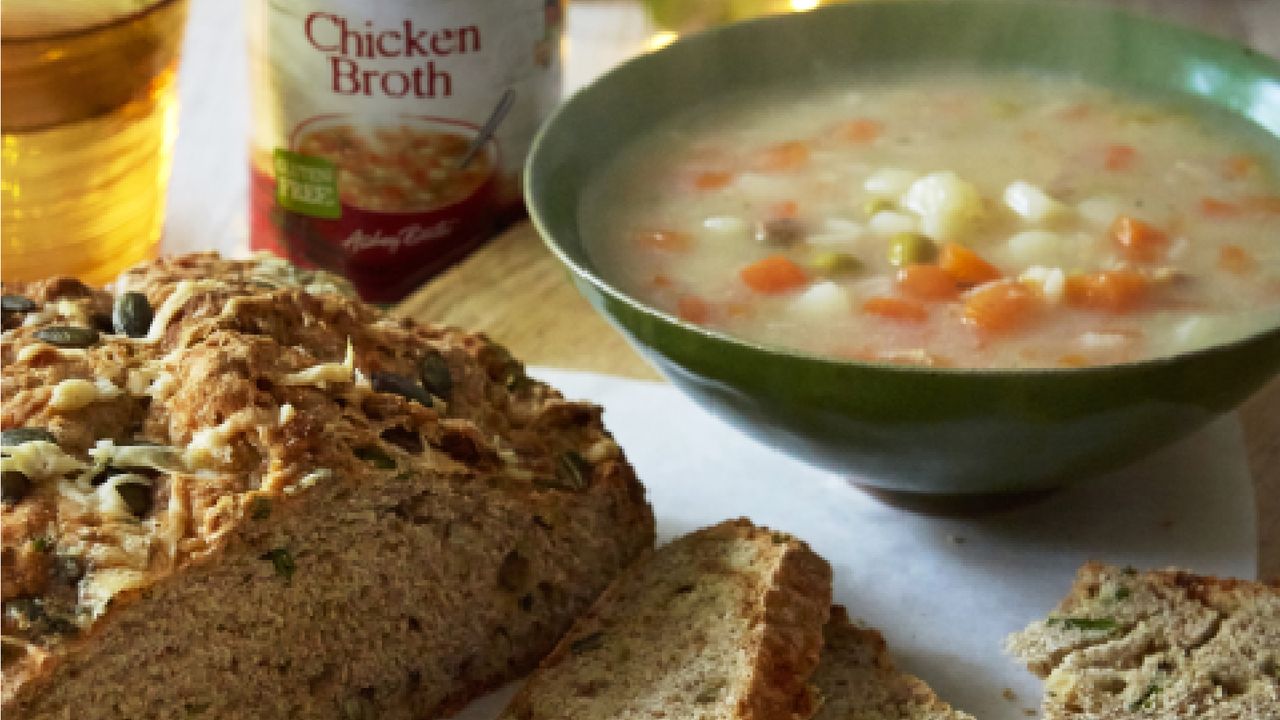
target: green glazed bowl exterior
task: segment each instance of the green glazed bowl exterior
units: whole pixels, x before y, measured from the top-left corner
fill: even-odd
[[[1187,97],[1226,109],[1280,137],[1280,63],[1238,46],[1101,5],[1024,0],[882,0],[832,6],[807,13],[761,19],[705,32],[623,65],[568,100],[538,136],[525,171],[530,215],[552,251],[566,264],[578,289],[682,391],[755,438],[818,466],[853,474],[863,483],[898,491],[935,494],[1011,493],[1045,489],[1125,464],[1194,430],[1237,404],[1280,371],[1280,328],[1205,350],[1133,364],[1079,369],[1011,370],[928,369],[834,360],[746,342],[679,320],[619,291],[598,273],[584,249],[577,206],[597,170],[629,142],[671,114],[724,94],[776,83],[918,69],[1029,69],[1071,75],[1149,95]]]

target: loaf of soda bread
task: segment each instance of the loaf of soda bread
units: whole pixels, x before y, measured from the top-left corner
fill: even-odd
[[[1008,639],[1005,647],[1045,680],[1043,708],[1045,720],[1167,720],[1201,718],[1208,720],[1280,720],[1280,585],[1202,576],[1179,570],[1142,571],[1092,563],[1082,566],[1068,595],[1047,619],[1037,621]]]
[[[641,487],[594,405],[571,401],[526,375],[521,364],[483,336],[393,317],[350,298],[342,282],[270,260],[232,261],[205,254],[158,261],[127,272],[109,293],[66,279],[3,286],[3,715],[15,718],[231,718],[420,719],[435,716],[534,667],[616,574],[653,545],[653,520]]]
[[[809,679],[817,664],[831,596],[831,567],[798,539],[735,519],[679,538],[637,562],[613,583],[536,670],[502,715],[501,720],[633,720],[655,718],[699,720],[808,720],[817,706]]]
[[[824,630],[824,644],[822,657],[812,681],[821,695],[822,705],[812,720],[975,720],[971,715],[955,709],[943,701],[920,679],[897,669],[889,653],[883,636],[876,630],[863,624],[852,622],[843,606],[835,606]]]

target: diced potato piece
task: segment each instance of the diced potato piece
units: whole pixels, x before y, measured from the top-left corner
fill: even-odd
[[[1075,208],[1083,218],[1100,227],[1109,227],[1124,210],[1124,205],[1117,199],[1106,197],[1094,197],[1080,201]]]
[[[1033,265],[1021,273],[1018,279],[1022,283],[1036,286],[1039,290],[1041,295],[1047,303],[1056,304],[1061,303],[1064,295],[1065,283],[1065,273],[1061,268]]]
[[[1063,237],[1057,233],[1044,230],[1027,230],[1014,234],[1006,243],[1006,253],[1013,264],[1025,266],[1037,265],[1052,266],[1060,265],[1065,253]]]
[[[866,234],[867,228],[861,224],[844,218],[834,217],[826,219],[817,231],[806,238],[806,242],[812,245],[837,246],[851,246]]]
[[[874,233],[881,236],[891,236],[899,233],[910,232],[919,232],[921,227],[919,219],[912,215],[905,213],[889,210],[885,210],[875,214],[869,222],[869,229]]]
[[[822,281],[814,284],[796,297],[791,302],[792,311],[812,318],[839,317],[848,314],[850,307],[849,297],[845,289],[834,282],[828,281]]]
[[[871,175],[864,181],[864,190],[873,197],[896,200],[916,181],[919,175],[910,171],[896,168],[882,168]]]
[[[1044,222],[1061,215],[1067,210],[1067,205],[1050,196],[1037,186],[1025,181],[1018,180],[1009,184],[1004,191],[1003,198],[1006,205],[1026,221],[1034,223]]]
[[[960,237],[982,214],[981,197],[975,186],[948,171],[929,174],[915,181],[901,198],[901,204],[920,216],[924,233],[936,239],[950,239]]]
[[[735,216],[714,216],[704,219],[702,224],[704,228],[716,234],[731,235],[745,235],[747,230],[747,223],[743,218]]]

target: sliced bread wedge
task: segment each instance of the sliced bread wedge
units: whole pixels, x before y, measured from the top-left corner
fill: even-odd
[[[1083,565],[1069,594],[1047,619],[1039,620],[1007,639],[1006,648],[1046,680],[1043,707],[1045,720],[1130,719],[1280,720],[1280,586],[1197,575],[1176,569],[1144,571],[1092,563]]]
[[[542,663],[502,715],[503,720],[615,720],[658,717],[715,720],[798,720],[811,718],[816,706],[809,678],[818,663],[831,597],[830,566],[798,539],[735,519],[686,535],[633,564],[602,595]]]
[[[835,606],[824,632],[825,642],[822,659],[812,679],[822,698],[822,705],[813,720],[974,720],[971,715],[954,709],[942,700],[919,678],[897,670],[889,654],[885,640],[875,629],[851,621],[844,607]]]

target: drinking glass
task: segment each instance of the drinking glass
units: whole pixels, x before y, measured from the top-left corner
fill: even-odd
[[[0,0],[0,133],[3,137],[3,155],[0,164],[0,276],[5,280],[29,280],[57,274],[74,275],[96,285],[110,280],[122,269],[154,254],[160,237],[177,120],[176,69],[189,0]]]

